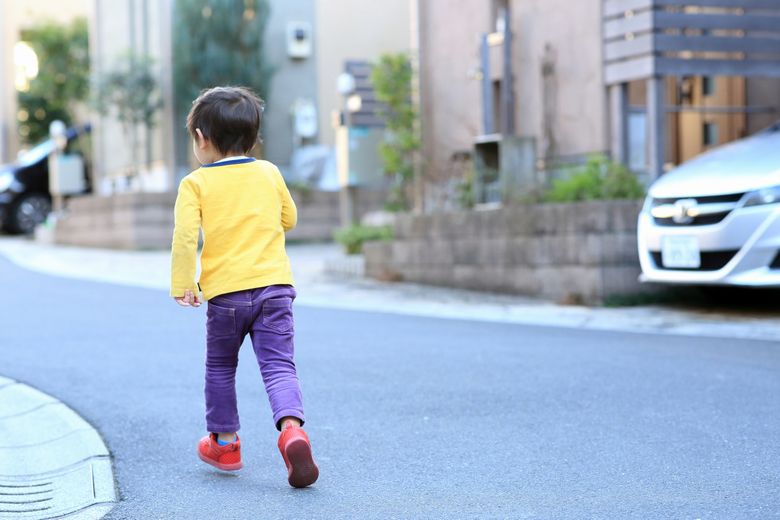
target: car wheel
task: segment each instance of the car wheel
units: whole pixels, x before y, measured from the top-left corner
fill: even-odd
[[[9,212],[7,226],[9,231],[15,233],[31,234],[37,225],[44,222],[50,213],[52,208],[50,199],[45,195],[37,193],[31,193],[23,196],[17,201],[13,205]]]

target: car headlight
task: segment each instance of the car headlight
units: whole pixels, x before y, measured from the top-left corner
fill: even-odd
[[[10,188],[14,181],[14,176],[12,172],[7,171],[0,173],[0,192],[4,192]]]
[[[746,207],[780,203],[780,186],[775,186],[773,187],[766,188],[750,193],[744,205]]]

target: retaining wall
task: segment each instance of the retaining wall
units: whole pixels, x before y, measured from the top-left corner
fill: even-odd
[[[476,290],[539,296],[557,301],[595,303],[610,295],[635,293],[643,290],[637,279],[640,272],[636,240],[637,218],[642,203],[635,201],[603,201],[587,203],[526,205],[508,208],[420,216],[400,215],[395,227],[396,239],[391,242],[375,242],[364,245],[367,275],[378,279],[395,280]]]
[[[165,249],[170,247],[174,222],[173,211],[176,193],[127,193],[109,197],[89,196],[72,198],[68,202],[66,215],[57,222],[53,237],[55,243],[89,247],[128,249]],[[298,208],[298,225],[288,236],[288,240],[313,241],[332,241],[334,230],[340,227],[339,194],[330,192],[310,192],[305,194],[292,192]],[[358,212],[360,216],[383,207],[384,194],[375,192],[361,192],[358,199]]]

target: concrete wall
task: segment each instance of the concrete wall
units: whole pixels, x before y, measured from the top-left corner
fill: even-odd
[[[176,192],[164,193],[131,193],[117,194],[111,197],[89,196],[72,198],[68,202],[66,215],[57,222],[54,234],[56,243],[79,246],[124,249],[166,249],[170,247],[174,222],[174,207]],[[287,235],[289,241],[332,241],[334,231],[340,227],[339,193],[313,192],[306,193],[292,192],[298,208],[299,218],[297,227]],[[358,197],[358,215],[362,216],[382,205],[384,194],[380,192],[361,192]]]
[[[298,210],[299,220],[295,229],[288,233],[287,238],[292,241],[331,241],[335,230],[341,227],[339,193],[314,191],[304,193],[296,191],[291,191]],[[374,191],[359,191],[357,198],[357,217],[361,218],[368,213],[381,208],[386,198],[386,193]]]
[[[367,243],[364,248],[368,276],[383,279],[400,279],[411,282],[476,290],[539,296],[557,301],[595,303],[610,295],[635,293],[642,289],[637,281],[640,269],[637,253],[636,220],[642,203],[633,201],[609,201],[592,203],[531,205],[484,211],[400,217],[395,227],[396,239],[392,242]]]
[[[607,101],[602,70],[602,0],[527,0],[520,2],[512,2],[513,12],[514,45],[517,106],[517,131],[521,136],[539,136],[539,157],[545,157],[547,147],[552,146],[554,156],[566,156],[608,150]],[[545,60],[552,62],[552,74],[546,83],[543,79],[542,67]],[[555,143],[545,142],[546,124]],[[544,107],[547,96],[551,112],[546,117]]]
[[[295,2],[276,0],[271,3],[271,15],[265,37],[267,57],[275,68],[266,107],[263,135],[265,158],[283,168],[289,164],[293,149],[293,130],[291,110],[296,100],[301,98],[317,102],[317,62],[319,50],[315,45],[312,57],[301,59],[293,59],[288,56],[286,41],[287,24],[291,21],[303,21],[311,24],[315,33],[319,31],[315,24],[315,0],[296,0]]]
[[[601,0],[527,0],[522,2],[512,2],[513,14],[516,111],[517,135],[537,137],[539,158],[551,153],[557,157],[608,150],[606,95],[602,79]],[[490,2],[482,0],[429,0],[421,3],[421,31],[422,93],[426,165],[433,178],[445,177],[452,168],[451,157],[454,152],[472,149],[475,136],[482,134],[481,115],[482,111],[479,48],[479,34],[494,31]],[[551,64],[551,74],[544,80],[542,69],[546,61]],[[493,70],[493,76],[500,75],[500,70]]]
[[[317,69],[319,90],[320,143],[329,146],[335,146],[335,134],[331,121],[331,112],[341,108],[341,98],[337,91],[337,78],[343,71],[345,61],[351,59],[375,60],[384,53],[409,51],[411,43],[411,17],[409,0],[318,0],[316,17],[317,21],[315,39],[318,55]]]
[[[491,9],[490,3],[483,0],[427,0],[420,3],[420,71],[424,144],[427,174],[434,179],[447,178],[451,168],[450,160],[454,152],[471,150],[476,136],[482,133],[481,124],[481,92],[480,83],[476,75],[480,68],[479,35],[489,30]]]
[[[108,197],[90,196],[71,199],[68,204],[68,211],[64,217],[57,221],[54,236],[55,243],[78,246],[123,249],[164,249],[170,247],[173,227],[173,209],[176,193],[126,193]]]

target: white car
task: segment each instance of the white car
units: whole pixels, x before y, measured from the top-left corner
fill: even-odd
[[[640,280],[647,282],[698,285],[726,285],[764,287],[780,287],[780,122],[753,136],[717,148],[683,164],[659,178],[651,187],[638,221],[638,247],[642,273]]]

